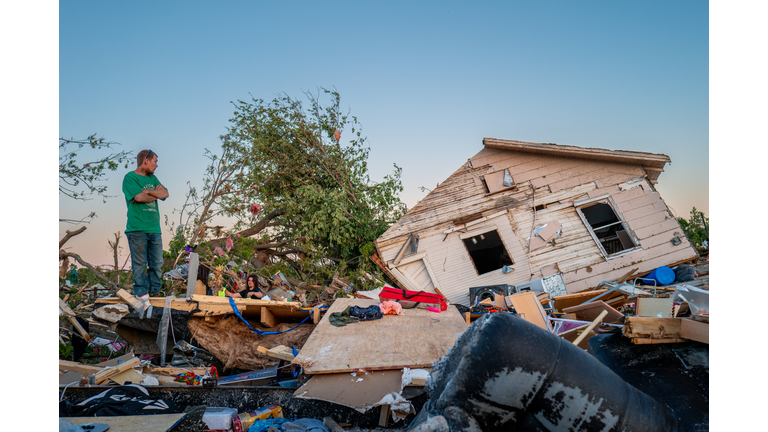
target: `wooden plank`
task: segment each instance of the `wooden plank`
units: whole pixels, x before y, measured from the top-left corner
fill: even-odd
[[[529,292],[517,293],[506,298],[510,300],[512,306],[519,315],[529,322],[536,325],[545,330],[549,330],[548,324],[545,313],[536,298],[536,294],[532,291],[527,291]]]
[[[134,384],[140,384],[143,379],[143,375],[131,368],[111,377],[110,380],[118,384],[123,385],[129,381]]]
[[[273,328],[279,323],[271,312],[266,306],[261,308],[260,320],[261,324],[269,328]]]
[[[626,317],[623,332],[624,336],[633,339],[633,343],[649,343],[647,342],[635,342],[634,339],[646,339],[659,340],[664,339],[681,340],[680,333],[680,324],[681,318],[659,318],[637,317]]]
[[[315,306],[312,310],[313,322],[316,326],[318,324],[320,319],[320,315],[321,311],[319,306]]]
[[[406,250],[408,249],[410,245],[413,240],[413,233],[411,233],[401,248],[399,252],[395,258],[392,264],[393,266],[397,266],[398,265],[405,254]]]
[[[680,336],[684,338],[704,343],[709,344],[709,324],[689,319],[681,319]]]
[[[80,324],[77,320],[75,313],[71,310],[66,302],[59,298],[59,304],[60,308],[64,314],[73,326],[77,331],[86,341],[90,342],[91,338],[89,334]]]
[[[608,291],[607,289],[602,289],[586,292],[576,293],[552,297],[556,311],[562,311],[566,308],[579,305]],[[615,291],[600,299],[606,301],[619,296],[624,296],[620,293]]]
[[[96,374],[96,385],[101,384],[105,382],[112,377],[139,364],[140,362],[139,358],[133,358],[133,359],[126,361],[123,363],[113,367],[106,368]]]
[[[147,432],[168,431],[184,417],[187,413],[179,413],[177,414],[162,414],[146,415],[124,416],[90,417],[61,417],[65,420],[77,425],[93,423],[109,424],[108,432]]]
[[[599,325],[608,313],[608,311],[604,310],[595,318],[596,319],[584,329],[584,332],[579,335],[573,342],[573,344],[578,346],[582,341],[583,339],[587,337],[590,332],[598,325]]]
[[[389,423],[390,415],[390,405],[381,405],[380,414],[378,425],[381,427],[387,427]]]
[[[59,370],[74,371],[84,373],[97,373],[103,370],[105,368],[100,366],[92,365],[88,365],[77,362],[68,361],[64,360],[59,360]]]
[[[430,367],[434,362],[447,353],[467,327],[466,322],[456,308],[449,307],[445,312],[437,313],[418,308],[404,309],[402,315],[385,315],[381,319],[354,323],[341,327],[334,326],[326,319],[321,320],[312,333],[293,362],[302,365],[308,374],[319,374],[365,370],[376,370]],[[326,313],[330,314],[344,311],[347,306],[355,306],[366,307],[379,304],[379,300],[355,299],[344,298],[335,300]]]
[[[282,345],[280,345],[267,350],[267,355],[271,356],[271,357],[280,359],[288,361],[293,361],[295,357],[292,348]]]

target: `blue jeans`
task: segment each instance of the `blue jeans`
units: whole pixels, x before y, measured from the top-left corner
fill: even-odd
[[[141,296],[149,292],[150,296],[155,296],[160,292],[162,281],[162,275],[161,268],[163,260],[163,250],[161,233],[126,232],[125,234],[128,240],[130,250],[134,284],[134,295]]]

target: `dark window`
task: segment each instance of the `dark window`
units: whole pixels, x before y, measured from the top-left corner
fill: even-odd
[[[632,238],[627,232],[623,223],[617,216],[611,205],[606,203],[600,203],[592,205],[586,206],[580,209],[589,224],[592,231],[600,242],[603,248],[608,255],[620,252],[624,250],[631,249],[636,246]]]
[[[512,265],[513,262],[502,241],[497,231],[493,230],[479,235],[464,239],[463,240],[478,273],[480,275],[502,268],[505,265]]]

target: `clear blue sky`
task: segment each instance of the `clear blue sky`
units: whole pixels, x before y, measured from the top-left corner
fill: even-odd
[[[160,154],[158,176],[172,194],[160,210],[169,215],[183,204],[187,180],[200,187],[205,163],[204,148],[215,150],[234,110],[230,102],[252,96],[270,100],[281,92],[298,97],[321,86],[339,90],[343,105],[359,118],[371,146],[370,177],[380,180],[396,164],[403,168],[403,200],[410,208],[426,194],[419,187],[433,188],[481,148],[484,137],[669,154],[672,160],[657,187],[678,216],[687,216],[693,205],[708,213],[709,132],[708,127],[708,6],[706,2],[623,2],[607,1],[477,2],[252,2],[143,2],[72,1],[59,3],[59,136],[78,139],[94,133],[135,152],[148,147]],[[116,196],[103,205],[98,198],[84,203],[60,198],[60,217],[79,218],[93,210],[98,216],[86,233],[67,244],[95,263],[110,263],[106,239],[125,226],[125,207],[119,188],[124,169],[109,175],[109,192]],[[74,226],[61,224],[60,234]]]

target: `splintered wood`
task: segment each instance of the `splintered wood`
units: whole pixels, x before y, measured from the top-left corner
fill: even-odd
[[[352,299],[337,299],[329,309],[293,362],[303,366],[306,374],[314,374],[376,370],[430,367],[433,363],[448,352],[459,336],[467,328],[467,324],[456,308],[450,307],[442,313],[436,313],[419,308],[403,309],[403,315],[384,315],[381,319],[359,322],[336,328],[327,318],[334,312],[342,312],[349,306],[366,307],[379,304],[378,300]]]

